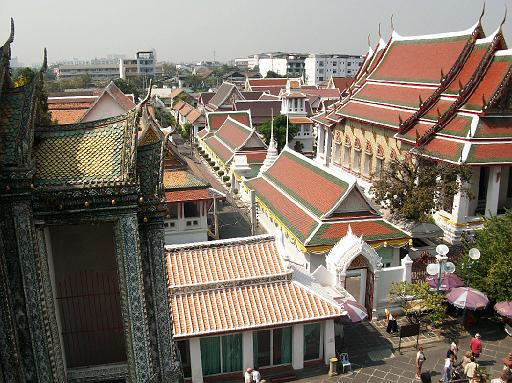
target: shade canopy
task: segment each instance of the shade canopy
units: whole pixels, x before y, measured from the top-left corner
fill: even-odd
[[[343,309],[348,314],[344,317],[348,317],[351,323],[358,323],[368,318],[367,310],[364,306],[355,301],[351,300],[347,300],[343,302]]]
[[[455,288],[464,286],[464,281],[455,274],[442,274],[441,277],[439,289],[444,291],[449,290]],[[437,289],[438,278],[434,276],[428,279],[429,288],[433,289]]]
[[[478,290],[467,287],[458,287],[452,289],[447,295],[447,300],[456,307],[464,309],[474,310],[483,309],[488,305],[489,301],[486,295]]]
[[[505,302],[500,302],[496,303],[494,307],[497,313],[502,316],[510,318],[512,318],[512,301],[507,301]]]

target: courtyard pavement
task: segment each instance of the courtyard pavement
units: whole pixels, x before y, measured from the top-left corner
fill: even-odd
[[[332,377],[327,376],[328,368],[324,367],[306,369],[297,373],[298,378],[297,382],[306,383],[363,382],[378,383],[385,382],[406,383],[419,382],[415,379],[415,359],[416,355],[415,340],[400,352],[396,349],[398,337],[384,333],[382,323],[378,322],[375,326],[370,323],[363,323],[358,325],[345,327],[345,341],[342,347],[343,351],[348,352],[352,367],[352,371]],[[483,320],[477,328],[471,328],[468,333],[455,323],[448,337],[444,337],[446,329],[442,329],[424,334],[420,338],[419,344],[423,345],[426,358],[422,371],[431,371],[432,382],[436,382],[440,379],[445,356],[453,336],[459,336],[459,359],[468,350],[471,337],[478,331],[482,337],[483,351],[479,360],[480,365],[487,368],[493,377],[498,377],[503,364],[502,359],[512,351],[512,338],[507,336],[503,329],[503,325],[492,321]]]

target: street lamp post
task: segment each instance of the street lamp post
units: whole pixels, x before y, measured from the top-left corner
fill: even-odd
[[[441,244],[436,247],[436,260],[438,264],[437,268],[438,273],[437,286],[437,291],[439,291],[441,283],[441,275],[445,268],[446,263],[448,259],[447,254],[449,250],[448,246]]]

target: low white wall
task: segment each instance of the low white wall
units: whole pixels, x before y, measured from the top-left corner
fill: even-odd
[[[374,306],[379,313],[387,307],[392,306],[389,301],[389,292],[392,282],[402,281],[404,276],[404,267],[400,266],[395,267],[384,268],[380,271],[378,291],[378,302],[374,302]]]

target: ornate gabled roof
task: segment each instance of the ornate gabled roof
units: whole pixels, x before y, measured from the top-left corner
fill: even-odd
[[[379,83],[367,83],[358,91],[353,95],[352,99],[356,100],[372,102],[383,104],[402,106],[402,107],[417,108],[419,104],[420,99],[425,100],[433,94],[434,90],[432,87],[409,87],[405,86]]]
[[[254,190],[257,200],[270,217],[303,247],[332,246],[345,234],[349,223],[368,240],[376,244],[380,242],[401,240],[401,244],[409,239],[406,234],[382,220],[359,189],[353,177],[342,179],[330,169],[325,168],[297,153],[285,148],[272,166],[267,170],[262,171],[259,176],[245,183],[247,187]]]
[[[343,311],[329,299],[324,298],[292,278],[293,272],[285,268],[275,240],[268,235],[219,241],[214,241],[182,246],[166,246],[166,255],[167,270],[171,296],[170,307],[174,321],[174,329],[173,336],[178,339],[183,338],[269,327],[281,326],[304,322],[329,319],[341,316]]]
[[[240,99],[244,99],[240,92],[235,85],[228,82],[223,82],[215,94],[210,100],[208,104],[208,107],[213,110],[217,110],[220,106],[224,104],[231,94],[236,93]]]
[[[399,108],[375,104],[365,103],[354,101],[349,101],[338,109],[336,112],[337,115],[348,118],[364,121],[396,129],[400,127],[401,122],[413,115],[413,111]]]
[[[230,117],[235,120],[252,128],[252,124],[250,112],[245,110],[246,111],[237,111],[215,112],[211,112],[206,114],[207,122],[207,126],[210,132],[212,132],[219,129],[227,118]]]
[[[409,83],[440,84],[442,73],[447,74],[452,68],[466,48],[479,36],[480,25],[478,24],[469,29],[459,32],[434,35],[403,37],[394,32],[382,59],[375,69],[369,76],[369,80],[391,81]]]
[[[164,140],[165,136],[160,127],[160,126],[153,116],[149,111],[147,105],[142,105],[142,116],[138,130],[138,145],[145,145],[157,142]]]
[[[215,132],[216,137],[229,147],[231,150],[235,151],[241,147],[245,142],[253,133],[253,129],[229,117],[225,121],[220,128]]]
[[[38,186],[46,188],[69,188],[132,184],[136,182],[136,143],[138,119],[138,110],[135,109],[123,115],[107,119],[83,123],[42,127],[36,129],[34,146],[35,174],[34,183]]]
[[[325,170],[317,167],[314,163],[297,154],[293,151],[284,149],[274,164],[263,174],[270,180],[287,194],[292,196],[317,217],[323,217],[329,214],[338,205],[340,200],[351,187],[350,183],[344,181]]]
[[[223,162],[227,164],[232,157],[233,157],[235,152],[230,148],[224,144],[223,144],[221,140],[214,136],[209,137],[205,140],[206,146],[214,152],[216,156],[220,158]]]

